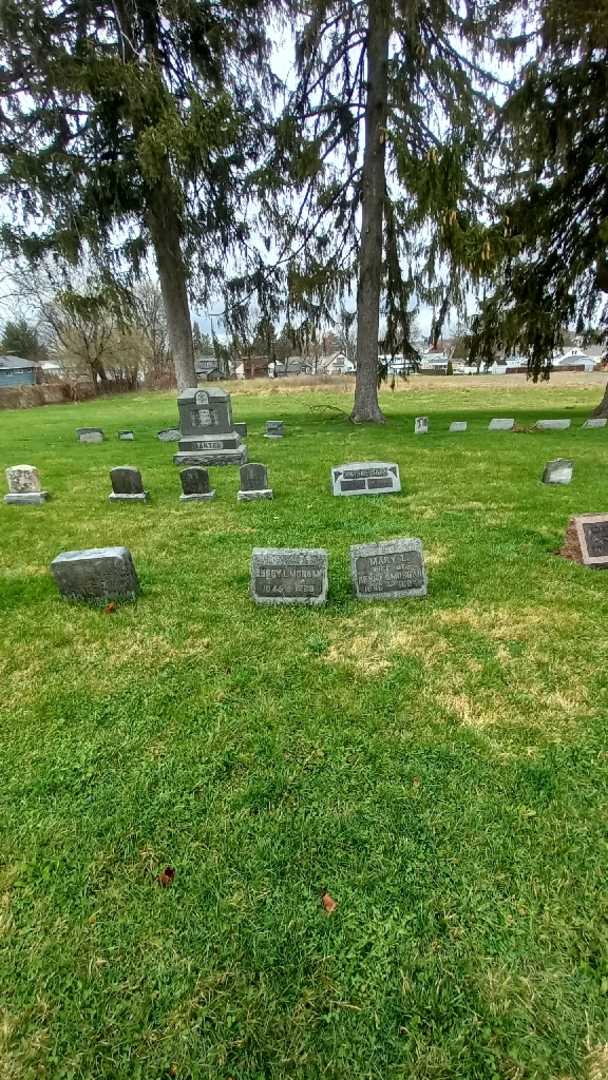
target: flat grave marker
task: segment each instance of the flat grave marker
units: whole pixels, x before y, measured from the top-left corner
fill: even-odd
[[[608,423],[608,418],[592,418],[587,419],[582,425],[582,429],[587,429],[604,428]]]
[[[566,485],[570,483],[572,479],[574,468],[574,462],[567,459],[554,459],[546,464],[542,477],[542,483],[552,485]]]
[[[284,421],[267,421],[266,423],[265,438],[283,438],[284,434]]]
[[[560,552],[562,556],[592,568],[608,569],[608,514],[585,514],[573,516],[569,521],[563,546]]]
[[[422,597],[427,595],[427,580],[421,540],[417,538],[406,538],[367,544],[350,546],[353,590],[356,598],[365,601],[398,599],[412,597]]]
[[[5,473],[9,492],[4,497],[4,503],[19,505],[43,505],[48,497],[48,492],[42,490],[39,472],[34,466],[24,464],[7,468]]]
[[[158,439],[163,442],[168,442],[179,441],[181,437],[181,432],[175,428],[170,428],[166,429],[163,429],[157,433]]]
[[[118,439],[122,441],[134,441],[134,432],[131,430],[118,431]]]
[[[488,430],[492,431],[507,430],[513,430],[515,423],[515,418],[492,418],[488,426]]]
[[[428,417],[424,416],[420,416],[415,418],[414,429],[414,434],[424,434],[428,433],[429,429],[429,422]]]
[[[399,467],[396,463],[372,461],[366,462],[355,462],[332,468],[331,473],[332,492],[335,496],[372,495],[396,493],[401,491]]]
[[[90,428],[86,427],[76,429],[76,434],[77,440],[81,443],[102,443],[105,439],[105,435],[102,429],[98,428]]]
[[[91,601],[134,600],[139,591],[139,583],[130,551],[125,547],[117,546],[64,552],[58,555],[51,564],[51,570],[60,592],[65,598]]]
[[[254,548],[252,552],[251,565],[250,594],[255,603],[262,605],[292,605],[320,606],[326,604],[328,584],[328,555],[325,549]]]
[[[456,421],[449,424],[449,432],[463,432],[467,431],[468,426],[468,422]]]
[[[571,420],[568,418],[564,419],[554,419],[538,420],[535,425],[536,430],[565,430],[571,427]]]

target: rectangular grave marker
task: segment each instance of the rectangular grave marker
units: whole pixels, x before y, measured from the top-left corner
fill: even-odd
[[[141,474],[137,468],[129,466],[124,466],[112,469],[110,475],[112,486],[112,491],[108,497],[110,501],[147,502],[149,495],[144,489]]]
[[[208,470],[200,466],[191,466],[180,471],[180,478],[182,489],[182,494],[179,500],[185,502],[198,501],[211,501],[215,496],[215,489],[211,489]]]
[[[237,501],[254,501],[260,499],[273,499],[273,491],[268,485],[267,467],[262,464],[254,463],[250,463],[240,467],[240,489],[237,495]]]
[[[252,552],[250,590],[252,598],[259,605],[283,605],[294,604],[312,606],[320,606],[326,603],[328,584],[328,560],[327,551],[323,549],[298,549],[254,548]]]
[[[564,556],[592,568],[604,569],[608,568],[608,514],[585,514],[572,517],[569,522],[564,543],[560,553]]]
[[[354,595],[361,600],[386,600],[427,596],[427,580],[421,540],[416,538],[407,538],[368,544],[351,546],[351,569]]]
[[[608,418],[592,418],[587,419],[582,426],[583,429],[600,428],[604,428],[608,423]]]
[[[571,425],[571,420],[567,418],[565,419],[556,419],[538,420],[535,425],[536,430],[563,430],[568,429]]]
[[[284,421],[267,421],[265,435],[266,438],[283,438],[284,434]]]
[[[105,440],[105,436],[103,430],[99,428],[80,428],[76,429],[76,438],[81,443],[100,443]]]
[[[32,465],[17,465],[6,469],[6,477],[8,488],[8,493],[4,498],[4,503],[13,504],[40,505],[44,503],[48,497],[48,492],[41,489],[41,483],[38,470]]]
[[[468,426],[468,422],[452,422],[449,427],[449,432],[463,432],[467,431]]]
[[[493,418],[488,425],[488,430],[492,431],[505,430],[512,430],[515,424],[515,418]]]
[[[65,552],[57,556],[51,564],[51,570],[61,594],[66,598],[93,601],[126,600],[134,600],[139,591],[139,583],[130,551],[125,547],[118,546]]]
[[[428,433],[429,429],[429,422],[428,417],[424,416],[420,416],[415,418],[415,422],[414,431],[415,434],[424,434]]]
[[[376,494],[387,494],[401,491],[399,467],[396,463],[382,462],[356,462],[332,468],[331,473],[332,492],[336,496]]]
[[[546,464],[541,481],[545,484],[557,484],[566,485],[570,483],[572,479],[574,468],[574,462],[566,459],[555,459]]]

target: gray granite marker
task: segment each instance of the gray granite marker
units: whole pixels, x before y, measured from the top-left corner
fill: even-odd
[[[100,443],[105,440],[105,436],[103,430],[99,428],[80,428],[76,429],[76,438],[81,443]]]
[[[401,490],[399,467],[396,463],[382,462],[355,462],[332,468],[331,473],[332,492],[336,496],[365,495],[373,495],[395,493]]]
[[[273,491],[268,485],[267,467],[262,464],[254,463],[250,463],[240,467],[240,489],[237,495],[237,501],[252,501],[260,499],[273,499]]]
[[[185,502],[196,501],[211,501],[215,496],[215,489],[211,489],[208,470],[200,466],[191,466],[180,471],[180,479],[182,487],[182,494],[179,500]]]
[[[571,420],[569,419],[556,419],[538,420],[535,425],[536,430],[563,430],[568,429],[571,425]]]
[[[112,492],[108,497],[110,501],[147,502],[149,495],[144,489],[140,471],[134,467],[128,466],[113,468],[110,473]]]
[[[449,427],[449,432],[463,432],[467,431],[468,426],[468,422],[452,422]]]
[[[233,426],[235,431],[238,433],[241,438],[247,437],[248,431],[246,423],[242,422],[235,422]]]
[[[488,430],[492,431],[505,430],[511,430],[514,428],[515,422],[514,418],[493,418],[488,425]]]
[[[351,567],[354,596],[363,601],[386,600],[427,596],[427,579],[424,562],[421,539],[409,538],[351,546]]]
[[[196,388],[187,388],[180,393],[178,400],[181,434],[178,451],[173,460],[176,465],[241,465],[247,461],[247,449],[233,423],[230,395],[222,389],[214,388],[203,390]]]
[[[582,426],[583,429],[590,428],[604,428],[608,422],[608,418],[588,418]]]
[[[568,524],[564,545],[560,553],[565,557],[581,563],[586,566],[599,569],[608,569],[608,514],[585,514],[572,517]]]
[[[4,502],[8,504],[18,504],[40,505],[44,503],[48,497],[48,492],[41,489],[41,483],[38,470],[30,465],[17,465],[6,469],[6,477],[8,488],[8,493],[4,498]]]
[[[327,551],[323,549],[298,549],[254,548],[252,552],[251,567],[250,592],[253,600],[260,605],[285,605],[292,604],[312,606],[320,606],[326,603],[328,584],[328,558]]]
[[[567,459],[554,459],[546,464],[542,478],[543,484],[555,484],[566,485],[570,483],[572,479],[574,468],[574,462]]]
[[[283,438],[284,434],[284,421],[267,421],[266,424],[265,438]]]
[[[51,569],[60,592],[65,598],[97,601],[120,600],[133,600],[139,592],[138,579],[130,552],[126,547],[107,547],[60,553],[52,562]]]
[[[181,432],[175,428],[169,428],[159,431],[157,434],[158,439],[163,442],[170,442],[179,441],[181,437]]]
[[[424,416],[415,417],[414,434],[424,434],[428,433],[429,429],[429,424],[428,417]]]
[[[118,439],[124,441],[134,441],[134,432],[131,430],[126,430],[118,432]]]

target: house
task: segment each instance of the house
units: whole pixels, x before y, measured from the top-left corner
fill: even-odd
[[[581,370],[589,373],[599,366],[599,361],[605,350],[603,347],[593,346],[589,348],[589,352],[599,350],[600,355],[594,357],[579,349],[572,349],[565,352],[552,358],[552,368],[555,370]]]
[[[329,356],[324,356],[319,359],[317,370],[318,374],[329,375],[347,375],[355,372],[355,365],[349,360],[344,352],[339,351]]]
[[[12,387],[26,385],[35,385],[38,380],[39,365],[32,361],[20,357],[4,355],[0,357],[0,387]]]
[[[276,361],[269,366],[269,373],[270,377],[280,377],[310,375],[314,373],[313,363],[306,358],[299,356],[292,356],[282,361]]]
[[[195,370],[198,381],[214,381],[222,378],[222,373],[220,365],[218,361],[215,357],[200,357],[195,360]]]
[[[240,358],[235,367],[235,375],[237,379],[267,378],[269,374],[270,359],[266,356],[248,356]]]

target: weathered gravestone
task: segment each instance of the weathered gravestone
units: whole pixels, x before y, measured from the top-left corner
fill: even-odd
[[[410,597],[421,597],[427,595],[427,579],[423,556],[421,539],[411,538],[352,546],[350,550],[353,588],[355,596],[361,600],[386,600]]]
[[[125,430],[118,432],[118,436],[119,440],[126,441],[134,441],[134,432],[131,430]]]
[[[590,428],[604,428],[608,422],[608,418],[588,418],[582,426],[583,429]]]
[[[467,431],[468,426],[468,422],[452,422],[449,427],[449,432],[463,432]]]
[[[175,428],[168,428],[160,431],[156,434],[159,440],[165,442],[170,442],[179,441],[181,437],[181,432]]]
[[[571,420],[567,418],[565,419],[556,419],[538,420],[535,425],[536,430],[563,430],[568,429],[571,425]]]
[[[211,501],[215,496],[215,489],[211,489],[208,470],[200,466],[191,466],[180,471],[180,479],[182,487],[182,494],[179,501]]]
[[[260,499],[273,499],[273,491],[268,485],[267,467],[262,464],[252,463],[241,466],[240,473],[240,489],[237,495],[237,501],[252,501]]]
[[[112,468],[110,475],[112,486],[112,491],[108,497],[110,501],[126,501],[147,502],[149,495],[144,489],[141,474],[137,468],[129,466]]]
[[[295,604],[313,606],[320,606],[326,603],[328,584],[328,560],[327,551],[323,549],[270,549],[254,548],[252,552],[250,590],[252,598],[257,604],[268,605],[282,605]]]
[[[203,390],[191,388],[182,391],[178,399],[180,418],[181,438],[179,444],[179,451],[174,457],[175,464],[224,465],[241,465],[247,461],[247,449],[233,423],[230,396],[225,390],[214,388]]]
[[[30,465],[17,465],[6,469],[6,477],[8,488],[8,494],[3,498],[6,504],[21,504],[40,505],[44,503],[48,497],[48,492],[41,489],[41,483],[38,470]]]
[[[139,583],[131,555],[127,547],[107,547],[60,553],[52,562],[51,569],[60,592],[65,598],[94,601],[133,600],[139,592]]]
[[[554,484],[566,485],[570,483],[572,479],[574,468],[574,462],[567,459],[555,459],[546,463],[542,478],[544,484]]]
[[[505,430],[511,430],[514,428],[515,422],[514,418],[493,418],[488,425],[488,430],[492,431]]]
[[[572,517],[569,522],[563,546],[560,553],[564,557],[593,568],[604,569],[608,568],[608,514],[586,514]]]
[[[401,490],[399,467],[396,463],[378,462],[358,462],[347,464],[332,468],[331,473],[332,490],[334,495],[341,496],[396,493]]]
[[[428,417],[425,416],[415,417],[415,421],[414,434],[424,434],[428,433],[429,429],[429,424]]]
[[[246,423],[242,422],[235,422],[233,426],[234,426],[234,430],[238,433],[241,438],[247,437],[248,431]]]
[[[100,443],[104,441],[105,437],[103,430],[99,428],[78,428],[76,431],[77,440],[81,443]]]
[[[265,435],[266,438],[283,438],[284,434],[284,421],[267,421]]]

